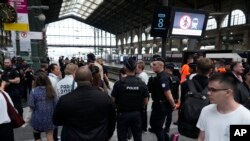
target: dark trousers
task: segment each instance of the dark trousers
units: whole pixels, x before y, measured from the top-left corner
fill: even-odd
[[[171,112],[171,120],[172,118],[172,111],[171,107],[164,102],[163,103],[157,102],[153,102],[152,106],[152,110],[150,120],[150,125],[154,133],[156,134],[157,138],[158,141],[166,141],[168,139],[168,135],[164,133],[163,128],[162,128],[164,124],[165,120],[165,118],[167,115],[170,116],[169,112],[170,114]],[[171,123],[170,121],[170,123],[169,126]]]
[[[23,111],[21,99],[21,93],[17,90],[15,91],[8,92],[9,95],[14,105],[14,106],[18,112],[20,116],[23,116]]]
[[[143,131],[147,131],[147,105],[145,105],[145,106],[142,110],[141,114],[142,122],[142,129]]]
[[[127,138],[128,128],[130,128],[133,135],[134,141],[142,141],[142,137],[141,120],[141,115],[140,111],[136,112],[127,112],[119,113],[118,116],[117,123],[117,127],[118,141],[127,141]]]
[[[166,109],[166,114],[165,127],[166,130],[169,130],[170,126],[172,122],[172,113],[173,111],[171,107],[169,106],[167,106]]]
[[[0,136],[2,141],[14,141],[14,136],[13,129],[10,123],[6,123],[4,124],[0,124]]]

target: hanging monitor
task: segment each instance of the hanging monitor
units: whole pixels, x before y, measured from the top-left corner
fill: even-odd
[[[169,36],[177,36],[175,37],[181,36],[191,38],[200,38],[203,36],[206,29],[206,26],[208,18],[208,13],[204,11],[198,10],[189,9],[177,8],[173,8],[172,11],[171,17],[171,21],[169,33]]]
[[[166,37],[167,35],[167,34],[169,27],[169,23],[171,15],[171,9],[169,7],[159,6],[161,7],[156,7],[154,11],[154,13],[153,22],[152,22],[150,35],[153,37]]]

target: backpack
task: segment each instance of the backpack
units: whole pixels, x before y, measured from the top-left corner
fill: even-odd
[[[196,127],[202,108],[210,104],[207,94],[208,90],[207,87],[204,89],[203,89],[197,80],[187,80],[187,84],[189,89],[189,92],[186,94],[184,102],[181,106],[178,115],[179,113],[178,122],[178,130],[181,135],[192,138],[198,138],[199,132],[200,130]]]
[[[153,92],[155,80],[154,81],[155,78],[151,76],[150,78],[149,76],[148,84],[147,85],[149,93],[152,93]]]
[[[175,99],[176,99],[180,98],[177,96],[179,91],[180,80],[179,80],[178,76],[173,75],[169,75],[170,81],[170,88],[173,95]]]

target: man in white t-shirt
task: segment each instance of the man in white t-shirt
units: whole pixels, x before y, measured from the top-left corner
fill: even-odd
[[[137,62],[136,73],[139,78],[141,78],[142,81],[145,82],[146,86],[147,85],[149,78],[146,72],[144,72],[145,65],[144,61],[140,60]]]
[[[208,90],[208,94],[211,104],[203,108],[198,121],[197,126],[200,130],[200,135],[199,133],[198,141],[230,141],[230,125],[240,125],[238,124],[250,125],[250,111],[235,101],[234,98],[235,91],[237,87],[236,82],[232,77],[227,74],[220,73],[222,74],[215,74],[209,78]]]
[[[74,79],[76,70],[78,69],[78,66],[72,63],[68,63],[70,64],[67,64],[64,71],[65,75],[65,77],[56,84],[57,89],[57,93],[60,98],[61,96],[69,93],[74,90],[77,86],[77,84]]]
[[[140,60],[137,62],[136,71],[136,73],[139,78],[141,78],[142,81],[147,85],[149,78],[146,72],[144,72],[145,65],[144,61]],[[143,131],[147,131],[147,104],[146,104],[143,109],[141,114],[142,120],[142,129]]]

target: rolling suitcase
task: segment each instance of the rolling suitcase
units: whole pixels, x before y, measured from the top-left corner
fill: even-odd
[[[170,138],[170,141],[178,141],[179,139],[179,133],[173,133]]]

